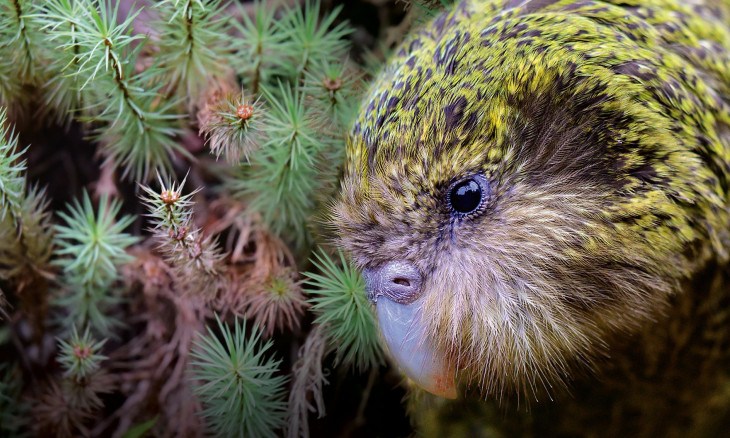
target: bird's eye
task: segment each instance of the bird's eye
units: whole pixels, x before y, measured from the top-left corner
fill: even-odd
[[[453,185],[448,195],[448,201],[452,210],[457,213],[463,215],[468,214],[478,209],[482,202],[488,189],[484,187],[487,183],[482,177],[474,176],[460,181]]]

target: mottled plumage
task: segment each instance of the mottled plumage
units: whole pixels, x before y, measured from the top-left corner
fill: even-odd
[[[677,424],[711,433],[711,421],[698,419],[707,402],[728,416],[730,356],[730,284],[727,272],[730,220],[730,3],[709,1],[629,0],[619,1],[465,0],[406,40],[372,87],[353,130],[341,197],[332,211],[340,242],[358,266],[373,274],[390,262],[403,261],[417,268],[422,325],[436,351],[456,369],[461,386],[489,400],[516,400],[515,393],[530,400],[530,420],[512,418],[515,408],[493,416],[507,430],[540,433],[547,423],[558,433],[590,434],[684,432]],[[476,175],[486,178],[484,200],[475,212],[458,215],[446,200],[455,182]],[[422,424],[443,427],[447,417],[427,415]],[[489,403],[469,421],[486,421]],[[459,400],[456,413],[469,412]]]

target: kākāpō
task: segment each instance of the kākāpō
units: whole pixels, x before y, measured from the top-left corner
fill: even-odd
[[[730,1],[620,0],[605,1],[539,0],[462,0],[406,40],[374,82],[352,130],[341,194],[332,210],[339,243],[362,270],[390,352],[414,384],[455,401],[414,393],[409,406],[423,434],[609,436],[713,435],[730,430],[730,186]]]

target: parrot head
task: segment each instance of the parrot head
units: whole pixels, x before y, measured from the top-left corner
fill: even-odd
[[[445,397],[457,397],[457,384],[479,387],[484,393],[532,393],[569,378],[575,367],[588,367],[608,350],[610,339],[636,330],[664,309],[678,282],[711,257],[713,230],[722,229],[727,206],[722,179],[707,165],[708,156],[697,152],[698,134],[716,142],[712,129],[674,112],[664,95],[670,83],[676,101],[706,115],[714,103],[692,86],[692,71],[662,61],[672,55],[658,41],[629,39],[625,32],[565,4],[547,15],[517,8],[498,11],[487,1],[461,2],[408,40],[374,82],[350,136],[343,187],[331,213],[339,242],[362,272],[386,345],[407,376],[426,390]],[[627,16],[619,6],[605,6],[604,16]]]

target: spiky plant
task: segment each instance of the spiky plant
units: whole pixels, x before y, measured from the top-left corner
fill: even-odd
[[[175,279],[180,288],[187,292],[213,296],[221,288],[225,286],[226,281],[223,261],[224,255],[217,246],[213,236],[205,234],[203,230],[194,225],[192,215],[192,207],[194,203],[191,199],[198,190],[182,196],[181,190],[185,183],[185,178],[179,186],[172,182],[165,183],[158,174],[160,190],[156,191],[147,186],[140,186],[146,195],[142,196],[152,222],[151,230],[160,250],[169,264],[175,269],[176,274]]]
[[[27,149],[22,151],[18,150],[18,137],[6,123],[6,110],[0,106],[0,280],[9,281],[19,298],[32,303],[37,307],[29,313],[36,319],[35,324],[40,324],[45,315],[45,308],[47,304],[47,280],[53,276],[53,268],[50,263],[53,248],[52,239],[53,231],[48,210],[48,204],[43,191],[34,185],[28,188],[26,177],[26,161],[22,158]]]
[[[97,341],[91,336],[88,325],[84,331],[83,335],[79,335],[75,325],[73,326],[70,338],[67,342],[59,338],[59,349],[57,360],[64,370],[61,390],[71,409],[91,414],[104,406],[99,395],[111,392],[113,387],[105,371],[101,367],[101,363],[108,358],[99,353],[107,340]]]
[[[344,255],[340,252],[337,262],[324,252],[317,252],[311,262],[318,271],[303,273],[307,278],[305,284],[310,295],[309,302],[312,306],[312,310],[317,316],[314,322],[324,327],[324,333],[336,350],[337,358],[347,365],[362,370],[378,366],[383,363],[383,355],[379,342],[379,337],[374,312],[365,294],[365,284],[359,272],[345,260]]]
[[[84,331],[83,335],[79,335],[75,324],[72,328],[71,338],[67,341],[59,339],[59,348],[58,361],[64,369],[64,377],[71,378],[77,381],[81,381],[97,372],[100,368],[100,363],[107,358],[99,353],[106,340],[97,342],[92,339],[88,326]]]
[[[30,119],[28,112],[32,107],[33,93],[34,88],[45,81],[47,73],[42,66],[47,63],[47,51],[49,47],[32,14],[34,5],[33,0],[1,0],[0,5],[0,104],[9,108],[14,119]]]
[[[62,286],[63,291],[56,304],[66,309],[68,313],[63,320],[63,325],[68,328],[74,323],[83,325],[90,324],[92,328],[105,335],[110,335],[112,328],[119,325],[116,319],[107,314],[111,307],[118,302],[118,297],[114,290],[114,283],[119,277],[120,266],[133,260],[124,249],[139,241],[139,237],[123,232],[135,219],[130,215],[124,215],[118,219],[122,203],[117,200],[111,200],[105,195],[101,196],[98,206],[95,211],[88,193],[84,191],[81,202],[74,200],[68,207],[68,212],[57,213],[64,223],[56,226],[56,264],[61,267],[63,273]]]
[[[231,43],[234,50],[242,55],[233,59],[236,71],[241,72],[243,76],[244,85],[253,93],[259,94],[261,83],[270,83],[274,78],[285,74],[279,63],[283,55],[283,44],[287,37],[286,33],[280,32],[276,17],[277,7],[272,7],[261,0],[253,0],[254,12],[250,17],[241,4],[237,4],[238,11],[242,18],[240,22],[233,23],[238,35],[232,39]]]
[[[193,361],[192,376],[195,380],[194,392],[203,400],[204,408],[201,414],[206,420],[212,432],[219,436],[238,437],[276,437],[276,431],[283,426],[286,418],[285,385],[287,378],[278,374],[281,361],[265,355],[272,345],[271,340],[259,346],[261,333],[255,325],[250,335],[246,337],[246,323],[235,320],[233,330],[217,318],[220,339],[209,326],[207,335],[202,334],[196,342],[192,353]]]
[[[312,194],[319,188],[320,181],[316,177],[316,164],[329,140],[320,138],[318,131],[323,124],[321,119],[307,110],[305,98],[301,93],[280,84],[276,89],[264,89],[264,95],[272,104],[267,121],[267,138],[263,143],[259,153],[251,157],[250,165],[240,168],[229,181],[229,185],[237,195],[249,200],[251,209],[261,213],[268,226],[278,235],[295,235],[295,245],[301,248],[311,244],[312,238],[307,225],[314,212],[315,204]]]
[[[285,71],[291,80],[299,80],[303,79],[303,72],[308,69],[312,62],[318,62],[329,59],[338,59],[344,56],[349,46],[345,38],[352,30],[345,22],[335,23],[341,7],[336,8],[328,13],[320,14],[320,5],[318,1],[307,0],[302,7],[296,6],[287,8],[282,19],[275,22],[276,29],[287,37],[283,46],[285,55],[290,63],[284,65]]]
[[[302,88],[305,95],[310,96],[312,107],[322,111],[328,115],[336,125],[343,129],[348,129],[355,114],[356,106],[359,102],[359,95],[364,90],[363,76],[359,69],[346,59],[333,58],[316,61],[306,70]]]
[[[133,259],[125,252],[125,248],[137,242],[139,238],[123,232],[134,220],[134,216],[126,215],[117,220],[122,204],[117,200],[110,200],[108,196],[101,196],[98,206],[95,212],[89,194],[84,191],[81,202],[75,200],[68,206],[69,212],[58,212],[65,225],[56,225],[56,241],[59,248],[56,252],[59,257],[58,263],[71,282],[102,287],[108,285],[118,277],[118,267]]]
[[[89,425],[103,406],[101,395],[114,389],[104,371],[100,369],[101,362],[107,358],[98,353],[106,341],[97,342],[92,338],[88,326],[81,336],[74,325],[68,340],[59,339],[57,359],[64,372],[61,381],[51,380],[45,387],[42,395],[37,399],[33,410],[38,419],[34,425],[37,435],[42,436],[52,434],[59,437],[84,436],[90,435]]]
[[[49,0],[39,11],[51,40],[59,51],[67,51],[73,54],[65,66],[59,66],[66,74],[82,78],[77,89],[82,93],[83,103],[82,119],[96,126],[94,137],[102,141],[105,160],[121,170],[123,176],[136,180],[147,180],[153,168],[166,173],[172,169],[171,158],[173,153],[188,154],[173,138],[180,133],[179,119],[183,116],[176,112],[177,102],[163,97],[160,91],[164,84],[160,79],[161,70],[155,66],[137,72],[136,65],[145,42],[143,35],[130,33],[139,9],[122,18],[119,14],[119,2],[84,0]],[[68,96],[57,101],[66,103],[73,98]],[[68,61],[59,57],[58,62]]]
[[[242,160],[249,161],[249,156],[260,147],[261,142],[266,137],[265,130],[267,118],[265,109],[260,99],[254,100],[246,96],[243,89],[238,93],[229,93],[216,99],[199,113],[200,135],[206,135],[210,150],[218,159],[222,154],[229,164],[239,164]]]
[[[269,337],[276,331],[291,330],[299,327],[302,316],[307,305],[299,282],[294,278],[296,274],[289,269],[284,268],[273,273],[255,289],[247,292],[245,306],[247,314],[252,316],[257,325],[262,328],[264,337]]]
[[[5,108],[0,108],[0,219],[4,219],[7,214],[12,215],[14,220],[17,220],[19,216],[26,185],[24,172],[26,169],[26,163],[22,158],[26,150],[18,150],[18,138],[14,131],[7,126],[6,112]]]
[[[167,88],[175,91],[176,95],[187,99],[189,108],[200,103],[200,99],[210,88],[214,88],[232,73],[227,63],[229,50],[226,37],[231,31],[231,22],[226,13],[227,1],[219,0],[162,0],[155,5],[160,21],[153,26],[157,31],[157,45],[159,49],[158,59],[166,76]]]

